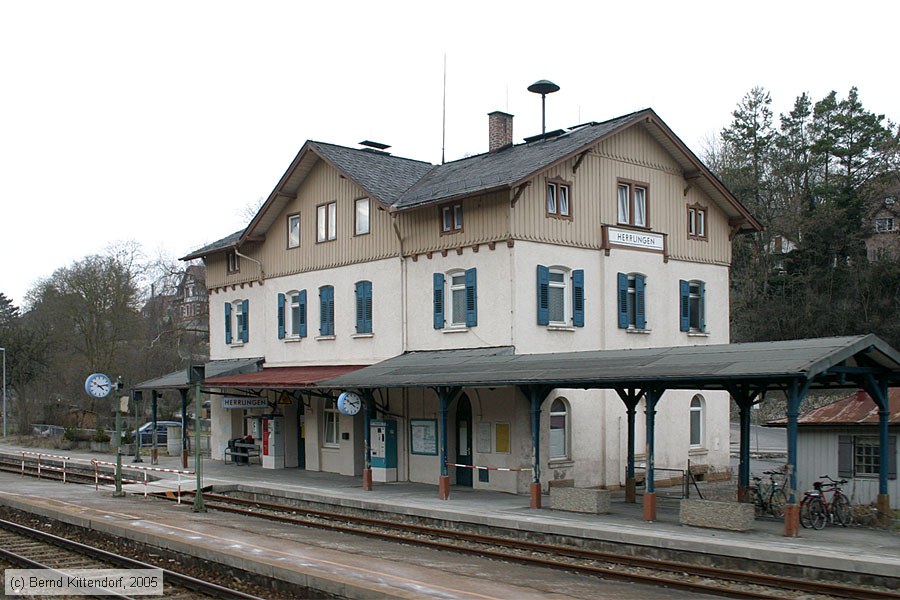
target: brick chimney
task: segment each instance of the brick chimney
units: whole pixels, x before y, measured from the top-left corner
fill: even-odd
[[[499,111],[495,111],[488,114],[489,118],[489,152],[493,153],[512,145],[513,141],[513,115]]]

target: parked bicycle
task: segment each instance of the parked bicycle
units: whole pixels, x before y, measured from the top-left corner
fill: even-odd
[[[840,486],[847,483],[847,479],[835,480],[827,475],[819,476],[827,481],[817,481],[813,483],[814,490],[806,491],[800,505],[800,523],[803,527],[821,530],[827,523],[838,524],[847,527],[852,521],[852,513],[848,499],[843,493]],[[830,501],[825,497],[829,491],[832,495]]]
[[[769,475],[769,483],[764,483],[760,477],[753,476],[754,484],[750,489],[755,507],[756,516],[759,517],[766,513],[770,514],[776,518],[782,518],[784,515],[784,508],[787,503],[787,497],[783,487],[784,481],[780,482],[775,479],[775,475],[781,475],[783,478],[783,473],[779,471],[764,471],[762,474]]]

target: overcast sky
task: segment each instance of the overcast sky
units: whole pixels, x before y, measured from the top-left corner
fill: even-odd
[[[365,138],[391,144],[394,155],[441,162],[443,65],[446,54],[446,156],[448,161],[487,150],[487,113],[499,109],[515,114],[514,139],[540,133],[540,97],[525,91],[534,80],[551,79],[562,89],[547,98],[547,130],[652,107],[694,152],[730,122],[732,110],[755,84],[772,92],[775,114],[787,111],[804,90],[816,101],[833,89],[842,97],[855,84],[865,107],[899,121],[896,31],[900,7],[896,2],[582,2],[376,2],[82,1],[0,0],[0,290],[20,306],[29,288],[53,271],[120,241],[137,241],[147,255],[177,257],[246,226],[246,209],[268,195],[307,138],[355,147]]]

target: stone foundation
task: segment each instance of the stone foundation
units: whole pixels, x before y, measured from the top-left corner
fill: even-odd
[[[554,510],[560,510],[596,514],[608,513],[610,508],[610,494],[608,490],[593,488],[582,488],[555,486],[550,488],[550,508]]]
[[[684,525],[736,531],[748,531],[752,529],[755,521],[755,509],[753,504],[748,503],[728,502],[693,499],[682,499],[680,505],[680,523]]]

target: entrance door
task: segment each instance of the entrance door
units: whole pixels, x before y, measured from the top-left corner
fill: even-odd
[[[462,394],[458,400],[456,412],[456,464],[473,465],[472,446],[472,416],[471,405],[467,395]],[[472,470],[468,468],[456,467],[456,486],[472,487],[473,483]]]

